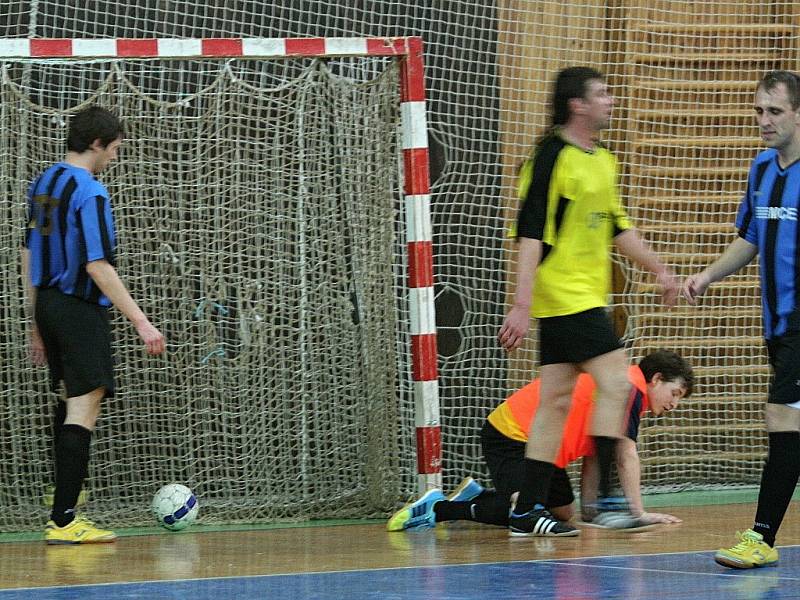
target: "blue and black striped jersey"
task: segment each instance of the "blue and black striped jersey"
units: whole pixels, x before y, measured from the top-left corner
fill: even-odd
[[[798,207],[800,203],[800,160],[784,168],[779,167],[777,150],[770,149],[760,153],[754,160],[749,173],[747,191],[740,205],[736,221],[740,237],[757,246],[760,257],[760,265],[764,334],[767,339],[783,335],[788,330],[800,330],[800,320],[798,316],[798,290],[800,286],[800,258],[798,254],[800,231],[798,227]]]
[[[86,271],[86,263],[103,259],[115,265],[116,234],[107,190],[89,171],[61,162],[47,169],[30,186],[28,194],[28,220],[25,243],[30,253],[30,276],[32,285],[39,288],[55,287],[65,294],[72,295],[103,306],[110,306],[111,302],[98,288]]]

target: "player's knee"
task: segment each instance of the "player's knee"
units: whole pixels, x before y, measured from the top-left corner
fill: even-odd
[[[557,507],[553,507],[548,509],[553,516],[560,521],[569,521],[575,515],[574,502],[573,504],[565,505]]]
[[[560,413],[567,414],[572,406],[572,398],[571,392],[566,394],[557,396],[553,401],[552,405],[553,409],[559,411]]]
[[[787,431],[794,432],[800,431],[800,403],[789,405],[770,403],[766,405],[765,417],[767,432],[773,433]]]
[[[93,430],[100,412],[102,401],[105,394],[105,387],[100,387],[84,395],[68,398],[66,404],[66,415],[65,424],[74,424],[79,425],[89,430]]]
[[[614,402],[623,403],[627,402],[629,392],[631,385],[627,378],[627,374],[610,374],[597,383],[597,394]]]

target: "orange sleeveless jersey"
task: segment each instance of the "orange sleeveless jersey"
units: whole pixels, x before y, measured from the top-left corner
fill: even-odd
[[[572,395],[572,405],[566,421],[562,443],[556,458],[555,465],[561,469],[577,459],[594,453],[594,447],[589,431],[596,389],[596,384],[589,375],[584,373],[579,376]],[[499,432],[511,439],[523,442],[527,441],[529,429],[539,404],[540,379],[537,379],[516,392],[489,414],[488,420]],[[640,415],[649,407],[649,402],[645,378],[638,366],[629,366],[628,379],[632,385],[632,392],[640,391],[643,398]]]

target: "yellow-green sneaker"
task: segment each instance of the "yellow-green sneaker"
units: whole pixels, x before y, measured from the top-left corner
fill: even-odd
[[[778,562],[778,551],[763,541],[763,535],[749,529],[742,533],[736,532],[739,543],[731,548],[718,550],[714,558],[717,563],[727,567],[743,569],[773,565]]]
[[[387,523],[387,531],[399,531],[411,529],[425,529],[435,527],[436,522],[435,520],[434,505],[438,502],[445,500],[445,497],[440,489],[431,489],[417,500],[410,502],[398,511],[394,513]]]
[[[73,521],[63,527],[58,527],[52,520],[46,524],[44,537],[47,544],[75,544],[106,543],[115,541],[116,536],[112,531],[99,528],[91,521],[82,516],[76,516]]]
[[[54,501],[55,486],[48,486],[43,496],[43,503],[47,508],[52,508]],[[76,508],[85,505],[88,499],[88,492],[86,489],[82,489],[79,494],[76,504]]]

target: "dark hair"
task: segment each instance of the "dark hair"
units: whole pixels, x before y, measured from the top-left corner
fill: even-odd
[[[796,111],[800,106],[800,77],[793,72],[781,70],[775,70],[766,74],[757,85],[757,89],[763,89],[769,92],[773,90],[779,84],[785,85],[792,109]]]
[[[551,127],[558,127],[566,124],[570,116],[569,100],[576,98],[585,98],[588,91],[587,83],[592,80],[604,80],[604,76],[598,70],[588,67],[575,66],[562,69],[557,75],[554,86],[551,103]]]
[[[686,388],[686,392],[685,397],[689,397],[693,390],[694,377],[692,367],[683,358],[673,351],[663,350],[658,350],[648,354],[640,361],[638,365],[644,376],[646,381],[650,382],[654,374],[661,373],[663,380],[669,382],[674,381],[680,378],[685,382]]]
[[[569,101],[574,98],[585,98],[588,91],[587,83],[592,80],[605,80],[604,75],[595,69],[588,67],[575,66],[562,69],[557,75],[553,87],[551,99],[551,120],[544,132],[535,140],[533,154],[550,139],[556,134],[558,128],[564,125],[568,122],[570,115]]]
[[[93,106],[77,112],[70,120],[67,141],[67,150],[81,153],[87,151],[95,140],[99,139],[104,148],[113,141],[121,137],[124,133],[123,124],[114,114],[104,108]]]

